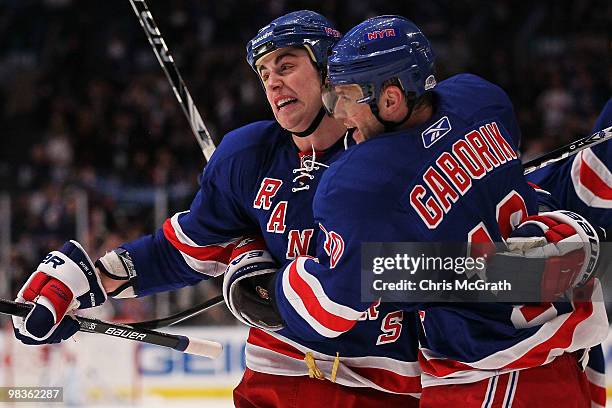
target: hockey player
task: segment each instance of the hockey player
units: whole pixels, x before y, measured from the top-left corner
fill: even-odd
[[[71,242],[49,255],[19,293],[20,301],[35,302],[36,307],[25,320],[15,318],[16,336],[26,343],[51,343],[67,338],[77,330],[76,322],[65,314],[77,308],[93,307],[105,301],[107,294],[114,297],[143,296],[197,283],[205,279],[223,274],[239,238],[250,233],[262,235],[272,260],[281,264],[300,255],[314,255],[315,246],[313,240],[316,227],[312,217],[312,200],[321,175],[344,149],[342,137],[346,130],[342,124],[325,114],[321,100],[321,83],[325,75],[328,50],[341,36],[328,20],[315,12],[297,11],[279,18],[259,31],[247,47],[247,60],[260,78],[276,120],[253,123],[226,135],[203,173],[200,189],[188,210],[171,216],[156,233],[123,244],[94,263],[101,273],[95,275],[93,263],[78,244]],[[233,393],[236,407],[334,407],[417,407],[420,390],[420,372],[416,357],[416,314],[406,315],[403,328],[393,318],[398,312],[388,305],[372,306],[352,331],[341,338],[323,341],[304,339],[287,328],[275,332],[252,329],[248,338],[246,350],[247,368],[241,383]],[[279,329],[272,321],[265,329]]]
[[[586,281],[593,297],[602,293],[598,282],[591,279],[597,257],[599,241],[589,223],[577,214],[566,211],[553,211],[537,215],[537,195],[524,179],[516,151],[519,131],[509,99],[501,89],[473,75],[461,74],[437,84],[433,73],[433,55],[427,39],[413,23],[401,17],[387,16],[370,19],[354,28],[337,44],[327,66],[331,89],[325,95],[326,106],[351,129],[358,145],[352,147],[324,173],[312,208],[321,232],[316,259],[300,256],[276,272],[263,250],[247,252],[228,268],[224,289],[231,311],[260,328],[271,321],[312,341],[326,342],[342,337],[353,328],[370,305],[361,301],[360,248],[363,242],[406,241],[410,242],[497,241],[535,230],[541,235],[539,243],[546,250],[563,251],[559,241],[579,242],[583,256],[574,263],[576,275],[569,282],[569,289]],[[404,304],[405,310],[421,309],[419,360],[423,369],[421,407],[491,407],[495,406],[564,407],[590,407],[588,384],[582,368],[585,350],[603,341],[609,328],[603,302],[562,302],[512,305],[507,303]],[[267,288],[260,298],[271,300],[269,307],[240,308],[240,301],[232,304],[232,285],[250,281]],[[562,258],[554,255],[546,267],[558,273],[553,264]],[[402,325],[403,314],[396,313],[392,322]]]
[[[562,207],[581,214],[591,221],[609,230],[612,228],[612,142],[608,141],[580,153],[575,156],[550,165],[528,175],[527,179],[550,193],[558,199]],[[589,383],[593,407],[604,407],[606,403],[605,361],[601,345],[590,350],[588,364],[585,370]],[[612,97],[607,103],[597,119],[592,131],[594,133],[612,125]]]

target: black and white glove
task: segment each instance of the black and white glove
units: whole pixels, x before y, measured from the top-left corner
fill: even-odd
[[[44,344],[57,343],[70,337],[79,330],[79,324],[70,314],[77,309],[83,309],[95,307],[103,303],[107,298],[99,277],[90,258],[79,243],[71,240],[65,243],[59,251],[53,251],[46,256],[18,293],[16,302],[31,303],[34,307],[25,318],[13,316],[13,323],[15,335],[20,341],[26,344]]]
[[[274,287],[275,278],[278,266],[267,249],[263,237],[248,237],[241,240],[233,251],[224,277],[223,288],[223,295],[228,308],[237,319],[247,325],[271,331],[277,331],[284,327],[283,321],[275,306]]]
[[[509,252],[497,254],[487,266],[487,279],[496,280],[511,276],[520,281],[526,292],[539,292],[539,299],[524,299],[528,301],[553,301],[564,296],[568,290],[586,285],[595,275],[600,254],[600,229],[593,226],[580,215],[569,211],[561,210],[542,213],[536,216],[527,217],[512,233],[506,242]]]

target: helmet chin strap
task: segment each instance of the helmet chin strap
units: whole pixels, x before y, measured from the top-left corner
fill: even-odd
[[[327,112],[322,105],[319,111],[311,123],[304,131],[300,132],[294,132],[288,131],[294,135],[301,138],[306,137],[310,135],[318,128]],[[317,65],[317,61],[311,47],[305,44],[301,47],[308,52],[311,62],[314,68],[320,73],[321,77],[321,81],[322,85],[325,81],[326,75],[326,68],[321,68]]]
[[[355,132],[356,128],[348,128],[346,132],[344,138],[344,148],[346,151],[349,147],[350,140],[348,139],[352,138],[353,133]]]
[[[325,108],[321,107],[317,115],[313,120],[306,130],[305,130],[301,132],[294,132],[288,131],[290,132],[294,135],[298,137],[306,137],[312,134],[319,126],[323,119],[326,114]]]

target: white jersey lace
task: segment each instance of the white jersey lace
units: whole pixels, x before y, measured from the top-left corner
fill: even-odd
[[[293,178],[292,182],[295,183],[299,180],[303,178],[308,178],[310,181],[316,177],[311,173],[318,170],[322,167],[328,167],[330,166],[316,161],[316,153],[313,145],[312,147],[312,154],[311,158],[307,157],[301,160],[301,164],[299,168],[293,169],[293,174],[300,173]],[[309,190],[310,186],[311,185],[300,182],[300,185],[297,187],[292,187],[292,192],[296,192],[305,190]]]

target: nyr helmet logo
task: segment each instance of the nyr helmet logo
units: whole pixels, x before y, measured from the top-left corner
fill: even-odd
[[[365,36],[365,42],[369,41],[386,38],[391,37],[395,37],[396,35],[396,30],[392,28],[387,29],[379,30],[378,30],[366,33]]]
[[[431,146],[452,130],[452,127],[449,120],[447,116],[444,116],[432,125],[422,132],[422,138],[425,149]]]
[[[341,37],[341,33],[339,31],[329,27],[324,27],[325,33],[329,36],[337,38],[339,38]]]

